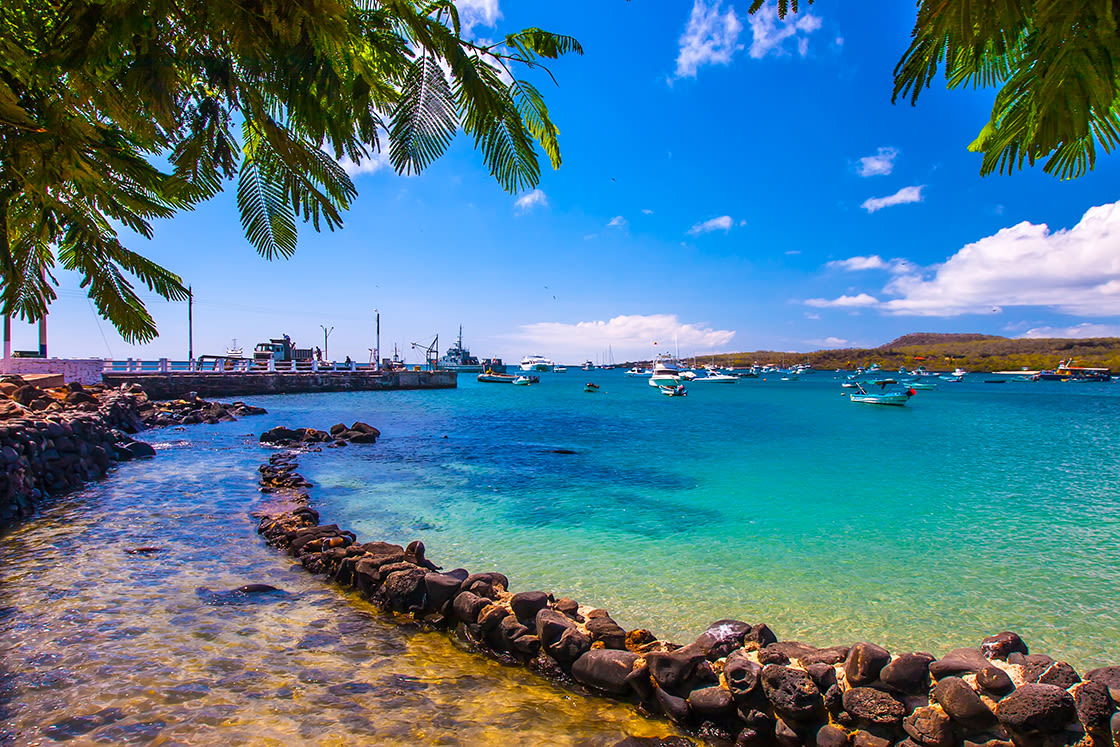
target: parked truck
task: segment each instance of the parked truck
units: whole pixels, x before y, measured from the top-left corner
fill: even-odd
[[[281,338],[273,338],[266,342],[259,343],[255,346],[253,356],[255,362],[267,364],[270,360],[279,362],[290,361],[309,361],[315,359],[315,350],[311,348],[296,348],[289,335],[284,334]]]

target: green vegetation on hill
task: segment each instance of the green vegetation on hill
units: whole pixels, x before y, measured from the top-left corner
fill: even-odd
[[[801,353],[766,351],[742,352],[715,356],[716,362],[723,365],[748,366],[756,362],[782,364],[808,363],[819,369],[853,368],[877,363],[888,370],[904,366],[910,370],[922,365],[931,370],[950,370],[957,367],[975,371],[1013,370],[1020,369],[1039,370],[1055,368],[1062,359],[1074,358],[1076,365],[1108,367],[1115,372],[1120,371],[1120,338],[1094,338],[1074,339],[1052,338],[1007,338],[993,335],[916,333],[906,335],[876,348],[848,348]]]

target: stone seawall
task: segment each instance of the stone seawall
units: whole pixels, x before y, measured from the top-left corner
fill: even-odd
[[[496,571],[444,570],[427,557],[422,541],[403,546],[385,542],[359,543],[355,534],[334,524],[322,525],[307,492],[313,486],[296,471],[298,450],[275,454],[260,469],[261,506],[254,512],[265,540],[296,558],[304,568],[360,595],[387,610],[410,616],[428,628],[448,631],[462,646],[594,694],[631,701],[644,714],[664,716],[710,744],[744,746],[897,747],[1113,747],[1120,744],[1120,666],[1101,667],[1081,676],[1070,664],[1030,651],[1019,635],[1006,631],[938,657],[924,652],[893,653],[868,641],[822,648],[798,641],[781,641],[765,623],[727,619],[713,622],[696,640],[686,645],[657,640],[648,629],[624,630],[608,613],[544,591],[511,592],[508,576]],[[331,442],[329,433],[281,429],[288,438],[262,440],[298,448],[319,448],[309,441]],[[331,433],[346,431],[341,423]]]
[[[138,384],[155,400],[183,398],[193,391],[202,397],[215,397],[324,392],[457,388],[457,373],[449,371],[407,371],[397,372],[343,371],[321,372],[244,372],[104,373],[104,383],[113,387]]]

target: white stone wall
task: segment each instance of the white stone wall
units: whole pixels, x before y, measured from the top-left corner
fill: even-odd
[[[100,359],[14,358],[0,359],[0,373],[9,374],[62,374],[67,382],[78,382],[82,384],[92,384],[101,383],[104,361]]]

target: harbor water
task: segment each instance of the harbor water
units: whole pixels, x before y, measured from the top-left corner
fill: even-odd
[[[824,645],[870,640],[895,651],[924,650],[939,654],[1003,629],[1016,630],[1036,650],[1085,668],[1117,662],[1120,609],[1120,384],[984,383],[980,375],[919,393],[903,408],[851,404],[832,373],[690,385],[688,397],[668,397],[619,371],[571,371],[527,387],[480,383],[463,374],[458,390],[288,395],[253,399],[270,414],[227,424],[143,433],[160,453],[152,462],[126,464],[100,483],[51,503],[0,542],[0,740],[32,745],[66,737],[111,743],[290,743],[611,744],[623,736],[673,733],[665,723],[643,720],[624,705],[587,700],[525,672],[461,653],[444,636],[404,627],[309,576],[256,538],[248,513],[256,500],[256,467],[268,457],[255,435],[274,425],[318,427],[361,419],[382,429],[379,443],[303,454],[299,462],[324,521],[356,530],[361,540],[425,541],[429,557],[444,566],[505,572],[515,590],[544,589],[608,610],[625,627],[646,627],[669,639],[689,640],[712,620],[727,617],[768,623],[779,637]],[[289,592],[282,598],[229,606],[210,606],[197,588],[227,589],[264,582]],[[136,557],[122,550],[148,544],[164,551]]]

